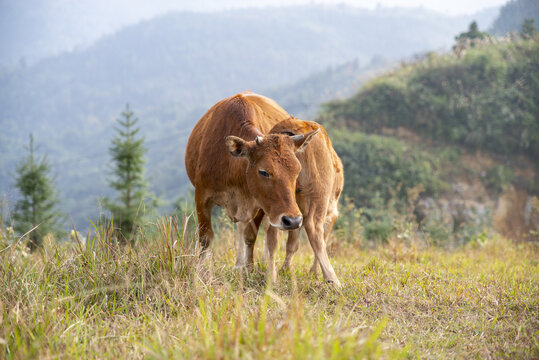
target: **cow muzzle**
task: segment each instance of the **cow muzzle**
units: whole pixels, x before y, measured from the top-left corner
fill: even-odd
[[[291,230],[298,229],[302,224],[302,216],[293,217],[291,216],[282,216],[280,220],[280,226],[279,227],[284,230]]]

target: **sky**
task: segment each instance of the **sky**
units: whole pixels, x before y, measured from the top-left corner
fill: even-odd
[[[374,9],[378,6],[389,7],[422,7],[451,15],[466,14],[470,14],[489,7],[501,6],[509,0],[313,0],[257,0],[255,1],[247,0],[225,1],[222,2],[234,7],[257,6],[320,3],[337,4],[344,3],[358,7]],[[200,0],[195,3],[202,7],[206,7],[209,11],[216,6],[216,2],[211,0],[208,1]],[[183,1],[177,2],[182,3]]]
[[[468,14],[490,7],[500,6],[507,2],[507,0],[354,0],[350,0],[345,2],[360,7],[374,8],[379,5],[386,7],[416,7],[420,6],[452,15],[463,14]],[[329,2],[339,2],[337,1],[328,1]]]

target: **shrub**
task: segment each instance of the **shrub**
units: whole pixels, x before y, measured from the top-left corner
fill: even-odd
[[[369,208],[375,205],[375,199],[380,198],[386,202],[395,195],[398,200],[402,201],[402,205],[406,206],[408,199],[408,189],[413,188],[421,184],[424,188],[426,195],[434,195],[440,193],[446,185],[439,175],[439,165],[436,158],[396,139],[358,133],[347,133],[342,131],[336,133],[334,137],[334,146],[343,162],[346,181],[345,182],[344,193],[352,199],[357,206]]]

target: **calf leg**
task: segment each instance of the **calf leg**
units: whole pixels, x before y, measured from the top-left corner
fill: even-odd
[[[315,254],[315,260],[320,264],[325,281],[329,283],[333,283],[335,286],[340,287],[340,283],[329,260],[326,249],[326,245],[324,237],[324,229],[322,224],[316,224],[311,218],[306,225],[305,223],[305,228],[312,248]]]
[[[300,229],[296,229],[298,230],[293,230],[288,232],[288,237],[286,245],[286,255],[285,260],[282,267],[281,266],[281,271],[284,271],[289,270],[292,258],[297,251],[299,247],[299,241]]]
[[[330,233],[331,233],[332,229],[337,218],[337,214],[336,213],[332,213],[326,217],[326,220],[324,226],[324,240],[326,245],[327,245]],[[316,276],[318,274],[319,264],[316,258],[316,256],[313,261],[313,264],[310,270],[310,272]]]

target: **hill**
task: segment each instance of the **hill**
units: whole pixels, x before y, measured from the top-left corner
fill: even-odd
[[[265,94],[271,98],[275,99],[278,103],[290,113],[299,118],[311,118],[315,116],[323,103],[336,99],[343,99],[352,95],[367,81],[386,70],[391,66],[392,62],[376,55],[367,65],[361,66],[357,59],[340,65],[328,67],[327,69],[312,74],[292,84],[287,85],[268,90]]]
[[[521,154],[535,160],[539,155],[539,80],[536,75],[539,64],[539,41],[527,41],[505,42],[470,49],[462,56],[451,54],[446,55],[428,54],[423,61],[413,64],[405,64],[399,69],[373,81],[351,98],[338,102],[328,103],[325,114],[347,128],[379,133],[382,129],[404,127],[436,141],[457,144],[506,156]]]
[[[65,207],[78,223],[93,214],[98,196],[106,195],[107,151],[115,118],[128,101],[140,120],[149,145],[149,176],[155,190],[167,198],[177,197],[187,182],[183,170],[183,146],[189,130],[211,104],[228,95],[247,89],[261,93],[297,82],[311,74],[356,58],[363,64],[377,54],[390,59],[450,45],[456,29],[465,28],[468,18],[446,16],[419,9],[408,10],[398,9],[364,10],[343,6],[305,6],[303,7],[233,10],[215,13],[172,13],[128,27],[112,35],[103,38],[90,47],[44,60],[32,66],[2,75],[0,79],[0,115],[2,130],[0,137],[0,192],[7,193],[9,202],[15,197],[9,176],[30,133],[34,133],[37,142],[49,154],[58,174],[57,178]]]
[[[512,0],[501,7],[498,17],[494,21],[489,30],[489,32],[500,37],[512,32],[519,32],[524,21],[524,20],[529,18],[534,20],[535,26],[539,26],[539,1],[535,0]]]
[[[425,227],[433,217],[444,224],[441,238],[447,239],[451,233],[456,233],[456,243],[470,239],[470,234],[493,223],[496,230],[514,237],[536,237],[539,226],[539,207],[535,195],[539,194],[539,174],[536,160],[539,155],[539,42],[537,38],[531,40],[497,41],[467,48],[464,53],[428,54],[420,61],[407,63],[369,82],[350,98],[326,103],[317,120],[334,129],[335,148],[342,158],[348,176],[344,191],[367,214],[365,226],[375,237],[388,238],[396,218],[389,217],[386,206],[408,211],[411,205],[414,215],[408,221]]]

